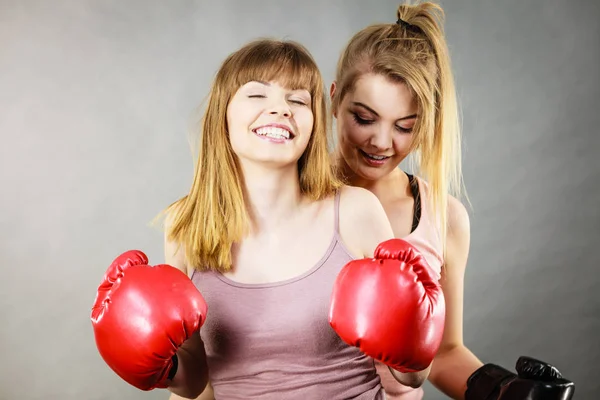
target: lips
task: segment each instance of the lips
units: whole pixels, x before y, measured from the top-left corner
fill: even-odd
[[[376,154],[368,153],[360,149],[358,149],[360,154],[362,155],[365,162],[366,163],[371,166],[375,167],[379,167],[385,164],[392,157],[390,156],[378,155]]]
[[[360,149],[359,150],[362,155],[370,159],[377,161],[382,161],[390,158],[391,156],[378,155],[370,153],[368,153]]]

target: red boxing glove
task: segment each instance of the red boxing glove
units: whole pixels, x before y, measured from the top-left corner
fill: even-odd
[[[423,370],[430,365],[439,348],[442,339],[445,320],[445,300],[439,283],[430,269],[424,257],[409,243],[401,239],[392,239],[379,244],[372,259],[354,260],[345,265],[335,282],[330,305],[329,322],[340,338],[350,345],[357,347],[365,354],[401,372],[414,372]]]
[[[204,322],[207,314],[207,306],[204,299],[188,277],[180,270],[168,265],[149,266],[147,256],[140,251],[133,250],[124,253],[114,260],[107,270],[103,280],[98,289],[91,316],[97,348],[103,359],[113,371],[128,383],[142,390],[151,390],[157,388],[166,388],[169,373],[173,365],[173,357],[178,349],[194,332],[198,331]]]

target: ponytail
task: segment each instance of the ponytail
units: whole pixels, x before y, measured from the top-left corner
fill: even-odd
[[[429,184],[430,202],[439,225],[444,254],[446,249],[447,213],[448,195],[459,197],[464,193],[461,163],[461,135],[457,100],[449,53],[443,29],[444,12],[439,5],[429,2],[415,5],[400,4],[397,11],[397,22],[390,24],[372,25],[358,32],[349,42],[338,63],[336,79],[338,89],[332,100],[332,107],[337,108],[345,95],[353,88],[355,82],[360,75],[368,72],[384,75],[390,80],[406,84],[417,101],[419,117],[413,129],[414,138],[410,160],[417,174],[422,176]]]

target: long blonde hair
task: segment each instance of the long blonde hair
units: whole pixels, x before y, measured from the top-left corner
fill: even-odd
[[[227,131],[226,112],[230,100],[240,87],[250,81],[275,81],[291,89],[305,89],[310,92],[312,99],[311,105],[314,118],[313,131],[306,150],[298,162],[298,176],[301,194],[317,201],[330,195],[341,185],[334,173],[328,153],[328,117],[324,83],[316,63],[308,51],[297,42],[266,39],[259,39],[249,43],[227,57],[216,74],[203,118],[199,153],[195,168],[193,181],[189,194],[169,206],[165,211],[168,215],[167,238],[183,246],[187,265],[197,269],[209,269],[225,272],[232,268],[231,247],[233,243],[241,240],[249,228],[250,216],[244,197],[244,179],[237,158],[232,149]]]
[[[449,54],[442,25],[444,18],[443,9],[437,4],[426,2],[417,5],[401,4],[397,11],[398,23],[370,25],[353,36],[339,59],[336,76],[336,90],[332,99],[332,108],[337,109],[346,94],[353,90],[355,82],[362,74],[369,73],[381,74],[392,81],[404,83],[411,91],[418,104],[418,117],[413,131],[414,139],[411,151],[411,159],[418,174],[428,181],[433,211],[438,220],[444,252],[446,247],[447,205],[449,193],[459,197],[464,192],[461,165],[461,136],[457,101]]]

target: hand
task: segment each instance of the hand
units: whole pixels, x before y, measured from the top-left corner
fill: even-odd
[[[430,365],[441,343],[445,320],[445,303],[443,293],[439,284],[423,256],[409,243],[401,239],[392,239],[379,244],[372,259],[354,260],[345,265],[336,280],[333,291],[329,317],[330,325],[346,343],[359,348],[362,352],[402,373],[422,371]]]
[[[465,393],[465,400],[568,400],[572,399],[575,389],[574,383],[563,378],[560,372],[552,365],[529,357],[521,356],[516,363],[517,375],[495,364],[486,364],[473,373],[467,381],[467,389]]]
[[[95,339],[99,353],[110,368],[128,383],[142,390],[149,390],[168,387],[168,382],[173,376],[177,366],[176,351],[194,332],[198,331],[204,322],[207,314],[207,306],[203,298],[190,279],[180,270],[168,265],[149,266],[147,256],[140,251],[133,250],[124,253],[114,260],[107,270],[97,293],[91,316]]]

